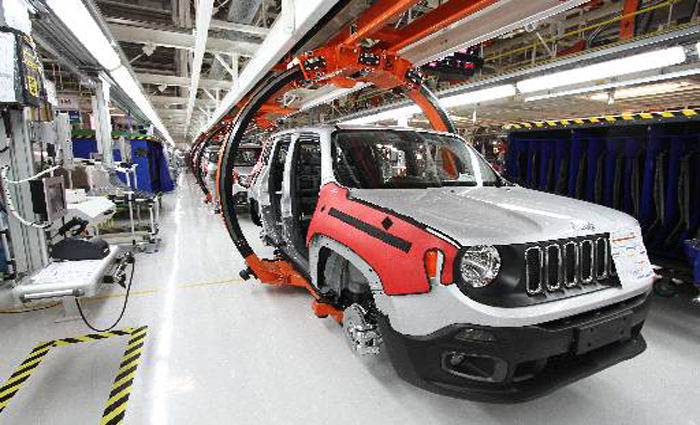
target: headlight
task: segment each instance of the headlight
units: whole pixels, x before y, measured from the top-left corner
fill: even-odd
[[[500,255],[494,246],[474,246],[467,249],[464,253],[460,266],[462,278],[465,282],[476,288],[485,287],[494,281],[500,271],[501,263]]]

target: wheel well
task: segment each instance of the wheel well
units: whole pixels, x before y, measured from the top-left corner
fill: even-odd
[[[317,285],[322,296],[327,297],[336,307],[345,308],[354,303],[366,304],[369,301],[373,300],[373,296],[369,281],[359,269],[346,257],[332,249],[324,246],[320,248],[318,255]]]

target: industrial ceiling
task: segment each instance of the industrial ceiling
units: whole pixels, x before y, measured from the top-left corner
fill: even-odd
[[[112,36],[116,40],[163,122],[178,143],[187,143],[221,115],[222,102],[243,84],[255,84],[240,79],[246,67],[261,48],[276,22],[281,19],[285,0],[208,0],[199,2],[199,12],[191,0],[93,0]],[[566,2],[574,5],[523,26],[516,16],[504,16],[497,8],[513,0],[499,0],[483,11],[454,24],[452,32],[441,33],[421,44],[407,46],[402,54],[419,64],[432,60],[445,42],[441,37],[456,38],[454,29],[459,28],[460,42],[477,45],[484,63],[474,76],[457,80],[433,77],[430,83],[438,93],[483,84],[570,58],[583,58],[576,66],[585,66],[587,55],[608,50],[612,57],[629,53],[617,48],[653,36],[691,28],[698,15],[696,0],[601,0]],[[650,84],[637,84],[649,88],[635,91],[631,87],[533,100],[519,94],[499,102],[488,102],[450,108],[459,127],[500,126],[508,122],[566,118],[684,107],[699,104],[700,84],[697,76],[690,75]],[[312,88],[299,91],[291,102],[303,111],[290,117],[289,122],[336,120],[348,115],[367,114],[363,110],[396,101],[391,95],[365,87],[337,96],[327,86],[317,91]],[[325,41],[340,27],[371,5],[369,0],[339,1],[333,17],[307,39],[299,41],[294,47],[300,50],[313,48]],[[397,30],[405,27],[428,12],[445,4],[440,0],[424,0],[404,13],[393,25]],[[46,73],[61,81],[61,88],[80,90],[86,80],[67,67],[55,66]],[[523,14],[530,16],[539,2],[520,3]],[[498,19],[504,20],[499,33],[488,33]],[[207,28],[207,37],[198,36],[196,28]],[[483,15],[493,9],[493,16]],[[50,51],[43,50],[50,61]]]

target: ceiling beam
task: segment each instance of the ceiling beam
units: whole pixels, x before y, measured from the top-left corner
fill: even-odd
[[[152,84],[159,85],[164,84],[170,86],[190,87],[191,82],[190,78],[170,75],[149,74],[143,73],[137,73],[136,76],[142,84]],[[199,88],[210,89],[231,90],[233,86],[232,81],[224,81],[209,79],[200,79]]]
[[[450,54],[457,50],[477,45],[485,41],[493,39],[516,29],[547,19],[560,13],[565,12],[587,2],[589,0],[532,0],[525,2],[513,0],[502,0],[496,3],[468,16],[445,29],[405,47],[397,53],[415,65],[421,65]]]
[[[234,54],[232,58],[232,67],[223,59],[221,55],[215,53],[214,58],[220,63],[229,74],[234,82],[238,79],[238,55]]]
[[[194,34],[180,31],[153,28],[149,28],[121,23],[110,23],[109,27],[112,34],[118,41],[142,44],[152,43],[157,46],[191,50],[195,48],[196,37]],[[236,53],[243,56],[252,57],[259,47],[259,44],[246,41],[236,41],[223,39],[211,38],[206,41],[206,51],[214,53],[225,53],[227,54]]]
[[[191,120],[199,86],[199,82],[201,74],[201,69],[204,55],[208,41],[208,33],[213,11],[213,6],[214,0],[199,0],[196,15],[196,36],[194,54],[191,69],[191,80],[189,98],[186,108],[186,119],[185,128],[189,127]]]
[[[231,108],[245,96],[267,73],[271,69],[312,29],[339,0],[305,0],[296,2],[283,1],[281,13],[272,27],[270,32],[261,45],[259,51],[242,70],[239,77],[231,91],[224,97],[211,118],[196,132],[195,136],[214,126],[216,122],[230,112]]]
[[[263,37],[267,35],[270,30],[267,28],[244,24],[237,23],[214,19],[212,19],[210,26],[213,29],[217,29],[226,30],[244,33],[257,36]]]
[[[150,99],[154,106],[173,105],[186,105],[188,101],[188,97],[166,96],[151,96]],[[212,106],[216,107],[218,103],[215,99],[213,100],[202,98],[198,98],[196,102],[197,105],[206,106]],[[203,87],[200,83],[200,89]]]

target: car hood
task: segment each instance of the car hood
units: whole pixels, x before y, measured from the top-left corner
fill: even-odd
[[[387,208],[399,214],[411,217],[419,222],[445,234],[463,245],[524,243],[573,237],[638,227],[636,220],[627,214],[595,204],[523,188],[522,187],[451,187],[420,189],[351,189],[351,197],[380,207]]]

